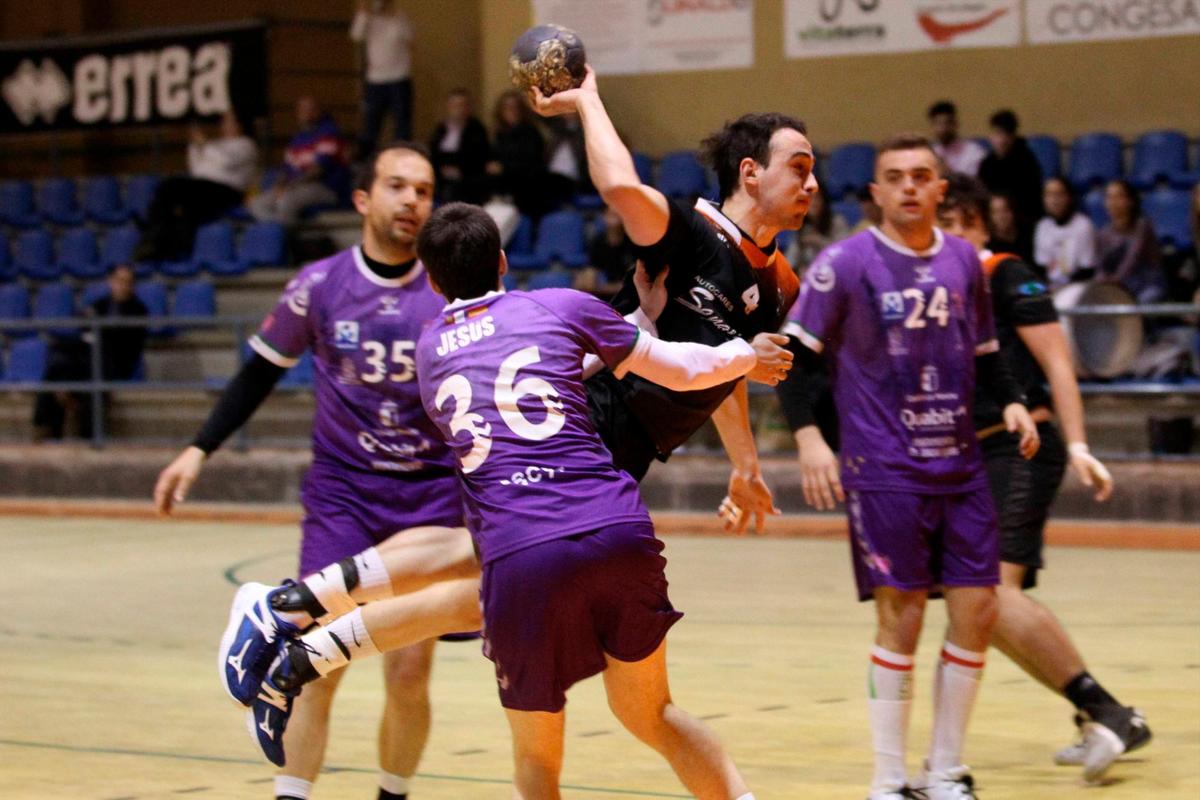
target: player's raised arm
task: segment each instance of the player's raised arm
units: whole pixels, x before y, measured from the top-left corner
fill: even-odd
[[[546,96],[536,87],[530,88],[530,101],[534,109],[543,116],[579,113],[583,128],[590,176],[597,190],[605,201],[621,218],[630,240],[637,245],[647,246],[659,242],[666,232],[669,219],[669,206],[666,197],[656,189],[642,183],[637,174],[631,154],[620,138],[608,115],[598,92],[595,73],[589,65],[586,78],[580,87]]]

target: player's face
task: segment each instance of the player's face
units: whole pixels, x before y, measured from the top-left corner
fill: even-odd
[[[989,237],[987,230],[982,220],[974,216],[968,217],[961,208],[938,210],[937,224],[945,233],[966,239],[979,251],[984,248]]]
[[[932,226],[947,185],[939,176],[937,158],[931,150],[924,148],[888,151],[879,156],[871,189],[875,202],[881,208],[883,219],[900,228]]]
[[[355,191],[355,203],[360,213],[364,215],[377,240],[398,247],[413,248],[419,231],[432,211],[434,187],[433,167],[423,156],[410,150],[392,149],[379,154],[376,164],[376,176],[369,192]]]
[[[957,136],[958,123],[954,114],[942,113],[932,117],[931,122],[931,126],[934,137],[941,143],[946,144],[952,143]]]
[[[806,136],[791,128],[781,128],[771,136],[768,166],[756,165],[754,177],[757,181],[756,201],[760,212],[770,226],[793,231],[802,225],[813,197],[820,188],[813,172],[814,164],[813,148]]]

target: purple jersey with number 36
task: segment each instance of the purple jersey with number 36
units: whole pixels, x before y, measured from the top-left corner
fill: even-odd
[[[426,410],[458,458],[465,499],[467,524],[486,563],[532,545],[623,522],[649,520],[634,479],[613,466],[612,458],[593,427],[581,375],[584,354],[595,353],[610,367],[616,367],[632,350],[639,331],[599,299],[572,290],[551,289],[532,292],[495,293],[448,305],[418,341],[416,359],[422,397]]]
[[[929,250],[918,253],[890,240],[876,227],[826,248],[809,267],[798,301],[784,329],[824,356],[833,373],[834,395],[841,431],[841,479],[850,489],[950,493],[986,486],[986,477],[972,422],[976,355],[997,350],[988,284],[971,244],[935,229],[935,242]]]

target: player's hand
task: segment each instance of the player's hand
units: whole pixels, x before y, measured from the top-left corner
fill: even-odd
[[[529,89],[528,96],[531,107],[540,115],[548,117],[577,112],[580,104],[589,95],[598,95],[598,87],[594,70],[587,64],[585,78],[578,88],[561,91],[549,96],[544,95],[538,87],[534,86]]]
[[[157,480],[154,491],[155,506],[160,515],[169,515],[175,504],[184,502],[192,485],[198,477],[206,457],[204,451],[194,446],[189,446],[169,465],[161,472]]]
[[[1087,444],[1083,442],[1074,442],[1069,445],[1068,449],[1072,466],[1083,485],[1097,489],[1093,499],[1099,502],[1103,502],[1111,496],[1114,484],[1112,476],[1108,469],[1100,461],[1090,454]]]
[[[782,513],[773,503],[772,493],[758,470],[750,473],[735,469],[731,474],[727,496],[718,510],[718,514],[724,522],[724,529],[740,535],[744,533],[751,517],[755,520],[755,533],[764,533],[766,515],[778,515]]]
[[[651,280],[643,261],[639,259],[636,263],[634,275],[634,284],[638,294],[640,308],[647,318],[655,322],[666,307],[669,297],[665,284],[669,270],[669,266],[664,266],[657,276]]]
[[[803,493],[807,504],[818,510],[834,510],[838,502],[844,502],[845,496],[840,480],[840,472],[837,458],[814,425],[797,431]]]
[[[751,342],[757,358],[756,366],[746,375],[750,380],[774,386],[783,380],[791,368],[794,356],[785,346],[790,338],[784,334],[764,332],[756,335]]]
[[[1036,424],[1025,406],[1019,403],[1011,403],[1003,409],[1003,418],[1008,432],[1020,434],[1020,440],[1018,446],[1019,451],[1026,460],[1032,459],[1040,447],[1040,439]]]

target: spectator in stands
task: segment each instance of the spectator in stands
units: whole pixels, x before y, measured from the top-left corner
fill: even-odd
[[[990,119],[992,152],[985,157],[980,166],[978,175],[992,194],[1004,194],[1009,197],[1022,238],[1031,241],[1035,224],[1043,216],[1042,197],[1043,178],[1039,162],[1023,137],[1018,135],[1019,120],[1013,111],[1005,109],[994,113]],[[1032,254],[1022,254],[1028,260]]]
[[[1164,256],[1164,269],[1167,281],[1167,302],[1195,302],[1200,296],[1196,294],[1200,286],[1200,182],[1193,188],[1190,225],[1192,242],[1190,247],[1180,248]],[[1200,350],[1196,354],[1200,359]],[[1196,343],[1200,348],[1200,340]]]
[[[812,195],[808,212],[803,225],[790,245],[785,255],[793,268],[801,275],[816,256],[829,245],[848,236],[850,229],[844,218],[833,212],[823,193],[819,192]]]
[[[299,130],[291,139],[284,153],[283,173],[273,185],[248,203],[249,211],[260,221],[276,221],[288,226],[295,225],[305,211],[315,206],[336,204],[348,189],[349,173],[345,142],[333,118],[324,112],[313,95],[304,95],[297,100],[296,113]]]
[[[1074,192],[1065,180],[1055,177],[1046,181],[1043,196],[1046,213],[1035,228],[1034,251],[1036,263],[1045,269],[1052,287],[1062,286],[1069,281],[1090,278],[1096,262],[1095,243],[1095,227],[1087,216],[1078,211]]]
[[[487,163],[487,171],[492,180],[493,194],[511,196],[520,213],[537,218],[546,212],[547,175],[545,163],[545,141],[522,94],[515,90],[508,90],[497,99],[494,112],[494,138],[491,161]]]
[[[193,125],[187,153],[188,177],[168,177],[158,187],[148,209],[136,257],[140,261],[180,260],[190,255],[197,227],[216,219],[242,203],[258,168],[258,151],[254,140],[245,134],[236,114],[231,109],[221,116],[219,136],[210,139],[199,125]]]
[[[635,266],[637,259],[635,247],[628,237],[620,217],[612,208],[606,207],[602,216],[603,227],[595,233],[589,243],[588,250],[590,267],[595,271],[589,276],[589,285],[585,287],[594,294],[607,298],[616,294],[621,287],[628,272]]]
[[[1140,195],[1131,184],[1123,180],[1113,180],[1106,186],[1104,204],[1111,221],[1097,233],[1097,279],[1121,284],[1140,302],[1150,303],[1161,301],[1165,295],[1165,280],[1162,268],[1162,256],[1156,234],[1148,219],[1142,215]]]
[[[991,235],[986,248],[995,253],[1011,253],[1019,256],[1026,261],[1032,261],[1032,252],[1033,248],[1032,237],[1018,227],[1017,218],[1012,199],[1007,194],[996,194],[991,197],[989,208],[989,228]]]
[[[88,393],[42,392],[36,396],[33,420],[35,441],[63,438],[67,411],[72,409],[78,420],[80,437],[89,439],[92,434],[91,402]],[[128,380],[134,376],[141,361],[146,337],[145,326],[100,328],[101,378],[106,381]],[[50,348],[43,381],[90,381],[92,370],[91,333],[86,333],[81,337],[56,337]],[[110,272],[108,279],[109,293],[99,298],[82,313],[87,317],[144,317],[148,315],[148,308],[134,293],[135,275],[131,265],[117,265]],[[103,403],[107,407],[107,394]]]
[[[411,68],[412,64],[411,45],[414,35],[412,24],[396,0],[360,0],[350,31],[351,40],[365,44],[365,72],[363,88],[363,115],[358,141],[358,158],[365,158],[375,151],[384,119],[390,112],[393,122],[392,140],[407,140],[411,138],[411,107],[412,99]]]
[[[550,134],[547,159],[551,188],[550,195],[555,205],[569,203],[577,194],[589,194],[595,191],[590,179],[582,126],[577,115],[567,114],[546,119]]]
[[[849,231],[847,235],[853,235],[881,223],[882,219],[882,209],[875,203],[868,186],[863,186],[855,194],[861,213],[861,220]]]
[[[981,163],[987,155],[986,149],[973,140],[959,138],[958,133],[958,125],[957,110],[955,104],[947,99],[932,104],[927,113],[934,140],[933,149],[946,166],[949,171],[974,176],[978,174]]]
[[[463,202],[483,204],[489,196],[486,168],[490,155],[490,149],[487,132],[482,123],[473,115],[470,94],[465,88],[455,88],[447,95],[444,120],[437,126],[430,142],[430,147],[436,172],[438,201],[443,202]]]

